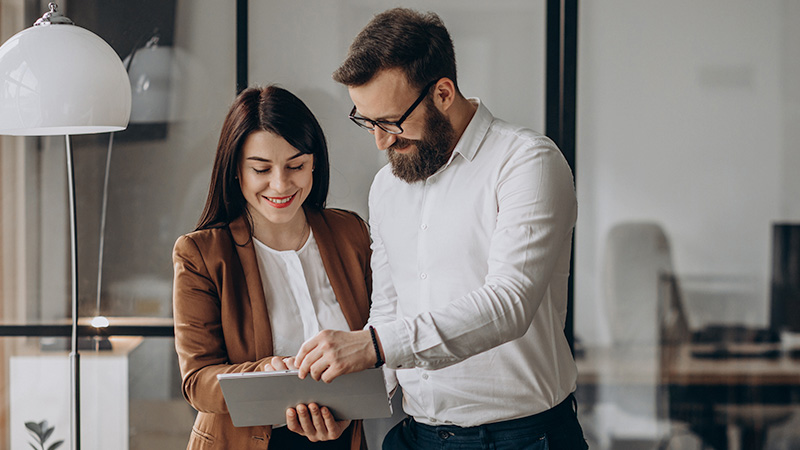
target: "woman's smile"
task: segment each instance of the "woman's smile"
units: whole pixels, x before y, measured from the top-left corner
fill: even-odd
[[[296,193],[290,196],[280,197],[271,197],[263,196],[273,207],[278,208],[284,208],[290,206],[296,195]]]

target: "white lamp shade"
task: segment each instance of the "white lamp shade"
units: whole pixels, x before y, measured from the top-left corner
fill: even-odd
[[[0,47],[0,134],[21,135],[70,135],[118,131],[127,128],[130,115],[131,99],[130,82],[125,69],[115,51],[98,36],[78,26],[65,24],[47,24],[29,28],[14,35]]]

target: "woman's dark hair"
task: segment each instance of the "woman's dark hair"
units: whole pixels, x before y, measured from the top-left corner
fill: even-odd
[[[252,231],[252,222],[247,213],[247,203],[242,193],[237,175],[243,146],[247,137],[255,131],[267,131],[278,135],[303,154],[312,154],[314,158],[313,187],[302,206],[318,210],[324,208],[329,186],[329,163],[327,145],[321,126],[306,105],[291,92],[277,86],[267,86],[247,89],[240,93],[232,105],[224,121],[218,143],[208,195],[204,210],[197,225],[197,230],[224,226],[244,214]]]
[[[360,86],[368,82],[381,70],[395,68],[403,69],[411,85],[419,89],[431,81],[446,77],[450,79],[458,91],[455,55],[452,40],[441,18],[433,12],[421,13],[407,8],[395,8],[376,15],[357,36],[351,45],[346,59],[332,75],[335,81],[348,86]]]

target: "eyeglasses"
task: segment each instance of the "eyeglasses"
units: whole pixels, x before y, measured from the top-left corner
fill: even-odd
[[[356,115],[357,111],[354,105],[348,117],[357,125],[367,130],[372,131],[376,126],[387,133],[395,135],[403,133],[403,129],[401,125],[422,101],[426,96],[429,90],[438,80],[433,80],[426,85],[417,99],[405,112],[398,121],[390,121],[374,120]]]

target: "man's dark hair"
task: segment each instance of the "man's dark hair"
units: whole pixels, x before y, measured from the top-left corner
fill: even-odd
[[[455,52],[451,38],[440,17],[433,12],[421,13],[410,9],[395,8],[376,15],[358,35],[351,45],[346,60],[333,74],[334,80],[347,86],[360,86],[368,82],[381,70],[396,68],[402,69],[411,85],[420,89],[429,82],[444,77],[450,78],[457,89]]]

